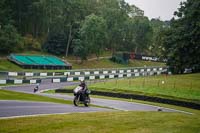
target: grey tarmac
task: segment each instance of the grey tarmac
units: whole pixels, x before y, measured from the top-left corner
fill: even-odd
[[[5,100],[0,100],[0,118],[10,117],[23,116],[37,115],[48,114],[58,114],[63,113],[61,114],[70,113],[74,113],[87,112],[91,112],[108,111],[112,111],[109,109],[104,108],[88,107],[80,106],[82,107],[76,107],[72,105],[62,104],[51,103],[43,102],[35,102],[23,101]]]
[[[100,108],[88,107],[90,108],[84,107],[76,107],[72,105],[68,105],[47,103],[42,103],[32,102],[30,105],[26,104],[24,104],[29,106],[20,106],[18,107],[17,105],[23,105],[18,101],[16,105],[8,102],[7,104],[11,106],[8,107],[11,108],[12,106],[12,110],[16,110],[17,114],[13,113],[16,111],[9,111],[9,113],[4,113],[6,115],[1,115],[0,117],[5,117],[10,115],[11,116],[22,115],[37,114],[62,113],[84,112],[99,111],[111,111],[110,109]],[[99,98],[95,98],[91,97],[91,103],[94,105],[102,106],[112,108],[117,110],[126,111],[157,111],[161,109],[164,112],[177,112],[186,113],[190,114],[190,113],[178,110],[155,106],[133,102],[129,102],[116,100],[103,99]],[[73,100],[73,96],[72,96],[65,94],[55,94],[37,93],[33,93],[33,89],[36,85],[23,85],[21,86],[9,86],[3,87],[3,89],[8,90],[16,91],[19,92],[30,93],[32,94],[45,96],[55,98],[67,100]],[[63,83],[44,83],[40,85],[40,91],[42,91],[48,89],[55,89],[64,87],[72,85],[76,85],[79,83],[77,82],[67,82]],[[4,114],[2,113],[9,109],[8,108],[5,103],[6,102],[1,103],[0,108],[0,114]],[[29,111],[32,106],[34,108],[31,112]],[[41,104],[45,104],[42,108]],[[50,108],[53,112],[49,111]],[[12,101],[15,102],[17,101]],[[36,106],[33,105],[38,105]]]

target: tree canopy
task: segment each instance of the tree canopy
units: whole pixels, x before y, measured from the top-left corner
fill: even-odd
[[[32,45],[38,45],[38,41],[41,45],[42,50],[44,50],[54,54],[60,54],[68,56],[68,54],[73,54],[74,49],[76,44],[74,40],[80,40],[82,45],[85,44],[84,48],[89,48],[87,52],[90,52],[87,54],[94,54],[98,57],[103,49],[109,49],[113,51],[122,50],[128,50],[130,46],[132,51],[138,48],[142,51],[145,51],[147,47],[146,44],[148,41],[146,34],[149,34],[149,30],[145,30],[145,24],[149,29],[149,22],[144,16],[144,12],[134,5],[130,5],[123,0],[66,0],[68,1],[60,0],[2,0],[0,3],[0,22],[1,28],[8,24],[12,25],[18,35],[27,40],[31,37],[36,41]],[[137,38],[136,36],[145,33],[142,40],[132,38]],[[127,26],[132,21],[136,26]],[[131,29],[133,34],[127,37],[130,32]],[[123,49],[127,44],[129,47]],[[137,27],[138,26],[141,27],[141,30]],[[132,40],[136,40],[134,44]],[[62,43],[57,43],[61,41],[62,39]],[[40,48],[37,46],[30,46],[35,47]],[[126,28],[132,28],[128,30]],[[6,45],[12,45],[7,43]],[[26,44],[21,46],[26,46]],[[2,49],[3,51],[6,49]],[[26,47],[30,48],[29,46]]]
[[[175,12],[176,19],[172,19],[171,23],[171,27],[166,31],[165,32],[164,36],[163,43],[165,49],[164,54],[168,59],[168,64],[171,68],[174,73],[183,73],[184,69],[186,68],[190,68],[194,70],[195,71],[199,71],[200,69],[200,37],[199,39],[200,33],[200,1],[198,0],[188,0],[187,2],[183,2],[177,12]]]
[[[74,55],[84,60],[91,54],[95,54],[99,58],[100,53],[106,49],[113,52],[118,51],[125,51],[143,54],[148,54],[169,59],[168,60],[168,64],[175,73],[182,73],[185,68],[191,68],[196,71],[199,71],[200,65],[200,58],[196,58],[200,56],[200,42],[199,38],[200,34],[200,0],[187,0],[186,2],[182,2],[179,9],[175,13],[175,17],[170,21],[162,21],[158,19],[154,19],[150,20],[144,16],[144,11],[143,11],[134,5],[130,5],[123,0],[0,0],[0,52],[8,54],[12,52],[17,52],[30,49],[45,51],[57,55],[63,55],[68,56],[69,54]]]

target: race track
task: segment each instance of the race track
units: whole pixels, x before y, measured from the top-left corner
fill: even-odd
[[[103,108],[89,107],[74,107],[73,105],[59,104],[53,103],[37,102],[19,101],[15,101],[11,100],[7,101],[8,100],[1,100],[0,103],[0,117],[5,117],[22,116],[33,115],[52,114],[69,113],[75,112],[73,113],[82,112],[90,112],[107,111],[111,111],[111,110]]]
[[[162,111],[167,112],[177,112],[188,113],[182,111],[165,108],[144,104],[137,103],[133,102],[129,102],[116,100],[112,100],[97,98],[93,98],[91,95],[91,103],[94,105],[102,106],[111,108],[116,110],[106,109],[107,108],[86,107],[76,107],[72,105],[61,104],[49,103],[34,102],[18,101],[0,101],[0,117],[4,117],[21,116],[27,115],[48,114],[67,113],[82,112],[87,112],[108,111],[114,111],[118,110],[127,111],[158,111],[158,109],[162,109]],[[67,82],[65,83],[44,83],[40,85],[40,91],[47,89],[55,89],[65,87],[71,85],[75,85],[79,83],[77,82]],[[8,90],[10,90],[20,92],[29,93],[34,94],[33,91],[33,87],[34,89],[35,85],[23,85],[21,86],[11,86],[3,87],[3,89]],[[73,100],[73,96],[72,96],[65,94],[53,94],[39,93],[35,93],[36,96],[37,95],[42,95],[44,96],[56,98],[68,100]]]

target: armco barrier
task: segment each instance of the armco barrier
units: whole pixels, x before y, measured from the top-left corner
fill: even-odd
[[[59,78],[54,78],[53,77],[52,82],[56,83],[59,82],[75,81],[83,79],[84,80],[97,80],[110,79],[114,79],[119,78],[117,79],[124,78],[130,78],[137,77],[146,76],[159,75],[162,73],[160,72],[134,72],[130,73],[117,73],[113,74],[111,73],[107,74],[91,75],[85,75],[75,76],[71,76]]]
[[[44,73],[46,72],[38,73],[34,73],[28,72],[24,73],[20,72],[7,72],[8,76],[13,76],[26,75],[26,77],[31,77],[36,75],[39,76],[37,81],[35,82],[41,82],[41,78],[39,77],[46,77],[51,78],[53,83],[68,82],[75,81],[83,79],[87,80],[106,79],[123,78],[127,78],[143,76],[159,75],[164,72],[167,72],[168,69],[165,67],[149,67],[147,68],[139,68],[113,69],[92,70],[82,71],[76,71],[57,73],[56,72],[52,73]],[[11,84],[34,83],[35,81],[31,79],[30,80],[26,80],[26,78],[22,79],[18,79],[10,80],[8,77],[8,80],[0,80],[0,84],[6,84],[10,83]],[[66,76],[62,76],[63,73]],[[55,75],[60,75],[59,77]],[[3,74],[5,75],[5,71]]]
[[[88,69],[72,70],[65,72],[40,72],[42,73],[36,72],[0,72],[0,75],[5,75],[13,77],[20,76],[28,77],[39,76],[43,77],[50,76],[68,76],[73,75],[77,76],[82,75],[92,75],[107,74],[124,73],[141,72],[152,72],[163,71],[167,71],[167,67],[134,67],[130,68],[113,68],[95,69]]]
[[[32,79],[28,80],[18,79],[9,79],[5,80],[0,80],[0,85],[9,84],[32,84],[41,83],[41,79]]]
[[[179,106],[195,109],[196,109],[200,110],[200,104],[192,102],[176,100],[164,98],[149,96],[134,94],[117,93],[113,92],[97,91],[93,90],[92,89],[91,94],[96,95],[112,97],[122,98],[129,99],[133,99],[146,101],[153,102],[168,104]],[[72,93],[73,91],[74,90],[66,89],[58,89],[54,91],[57,93]]]

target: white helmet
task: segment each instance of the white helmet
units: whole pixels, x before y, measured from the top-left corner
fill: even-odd
[[[83,83],[86,81],[84,79],[80,79],[80,82]]]

